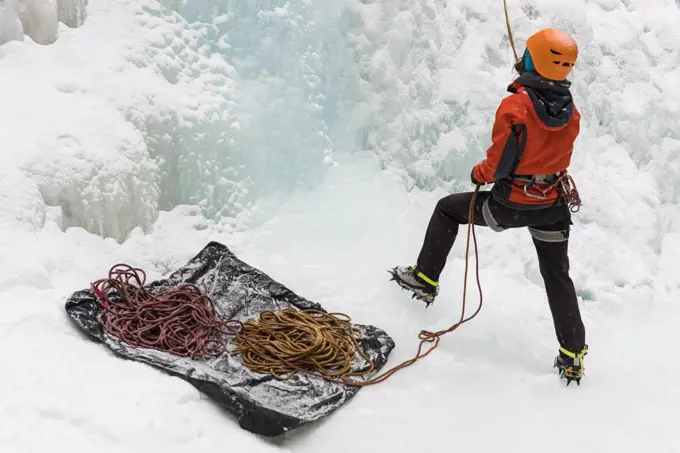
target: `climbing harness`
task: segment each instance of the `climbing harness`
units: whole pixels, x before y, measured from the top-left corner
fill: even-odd
[[[566,170],[554,174],[546,175],[514,176],[514,180],[524,184],[523,187],[524,194],[530,197],[538,199],[546,199],[553,190],[557,190],[562,198],[568,206],[571,212],[578,212],[582,204],[581,199],[573,179]]]

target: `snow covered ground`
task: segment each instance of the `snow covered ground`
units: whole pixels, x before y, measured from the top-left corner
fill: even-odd
[[[452,252],[437,303],[426,311],[388,280],[387,268],[415,260],[431,210],[440,195],[470,188],[466,177],[488,143],[489,122],[512,74],[501,1],[367,0],[241,2],[118,0],[91,3],[82,28],[59,26],[51,9],[69,2],[21,0],[0,5],[0,37],[7,41],[9,14],[28,4],[43,11],[54,42],[41,46],[18,32],[17,13],[12,19],[14,37],[0,49],[0,452],[174,452],[240,449],[250,452],[414,452],[438,449],[477,452],[680,452],[678,362],[674,357],[680,311],[680,275],[675,260],[680,252],[680,117],[678,3],[668,0],[576,0],[566,9],[556,0],[509,2],[519,47],[532,31],[547,25],[569,28],[581,44],[582,60],[574,76],[574,91],[585,122],[571,168],[586,205],[573,221],[572,275],[578,288],[591,351],[583,385],[564,388],[551,367],[557,347],[533,248],[527,231],[478,232],[485,305],[478,319],[447,337],[433,355],[382,384],[364,390],[331,417],[274,442],[247,433],[190,385],[143,365],[120,360],[76,332],[62,309],[65,298],[121,261],[145,268],[153,280],[182,265],[210,240],[221,241],[242,258],[309,299],[386,330],[397,342],[388,367],[414,354],[419,330],[448,327],[459,315],[464,258],[463,236]]]

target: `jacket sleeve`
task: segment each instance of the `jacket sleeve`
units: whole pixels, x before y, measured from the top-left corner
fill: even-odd
[[[491,183],[505,176],[517,156],[520,156],[522,151],[518,140],[517,131],[524,129],[524,121],[522,113],[524,106],[519,94],[513,94],[502,101],[496,113],[495,120],[492,131],[492,144],[487,150],[487,157],[473,168],[472,177],[477,183]]]

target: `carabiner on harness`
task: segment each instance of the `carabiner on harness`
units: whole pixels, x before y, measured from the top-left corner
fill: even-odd
[[[576,185],[572,177],[565,170],[554,174],[544,175],[516,176],[516,180],[525,183],[523,189],[526,196],[539,199],[545,199],[552,190],[557,188],[562,198],[567,204],[571,212],[578,212],[582,204]],[[538,185],[549,185],[544,190]],[[533,194],[530,190],[534,190]]]
[[[536,183],[526,183],[523,188],[524,194],[530,197],[540,199],[545,199],[547,196],[549,191],[553,189],[553,186],[549,187],[545,191],[538,187]],[[541,193],[535,194],[528,191],[531,187]]]
[[[565,172],[563,176],[561,176],[558,182],[563,197],[567,203],[571,212],[575,213],[578,212],[582,204],[579,193],[576,187],[576,185],[572,177]]]
[[[514,178],[518,181],[525,183],[523,187],[524,194],[529,197],[539,199],[546,199],[549,194],[556,186],[566,171],[553,174],[545,175],[539,175],[517,176]],[[549,185],[544,190],[538,185]],[[531,190],[535,191],[532,193],[529,191]]]

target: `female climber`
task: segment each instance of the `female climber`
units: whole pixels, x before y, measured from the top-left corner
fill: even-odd
[[[569,274],[568,243],[571,220],[567,171],[575,142],[580,130],[580,115],[573,102],[568,77],[577,59],[578,49],[576,42],[565,32],[554,29],[543,29],[529,38],[523,56],[514,64],[519,76],[507,89],[511,94],[503,99],[497,111],[492,132],[492,142],[485,159],[474,167],[471,173],[471,181],[478,186],[493,182],[492,190],[478,192],[474,207],[474,223],[497,231],[527,227],[535,246],[560,349],[554,364],[568,384],[573,380],[579,384],[584,372],[583,359],[588,349],[574,286]],[[398,284],[429,305],[438,294],[439,279],[460,227],[469,222],[468,214],[474,191],[446,196],[438,201],[428,225],[422,247],[415,266],[398,266],[390,271]]]

